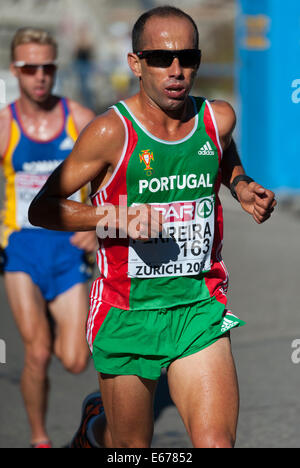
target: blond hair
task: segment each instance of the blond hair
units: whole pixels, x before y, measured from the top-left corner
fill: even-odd
[[[31,28],[22,28],[17,31],[14,36],[11,45],[11,60],[14,61],[15,57],[15,50],[17,46],[24,44],[34,43],[42,45],[50,45],[54,48],[55,56],[56,58],[58,49],[57,43],[50,33],[44,30],[38,28],[34,28],[30,27]]]

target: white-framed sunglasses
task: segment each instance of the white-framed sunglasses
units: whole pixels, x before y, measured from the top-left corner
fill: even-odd
[[[56,72],[57,68],[57,61],[54,61],[42,64],[37,64],[27,63],[24,61],[17,61],[12,64],[17,68],[20,69],[22,73],[29,75],[34,75],[36,74],[38,70],[42,69],[45,75],[52,75]]]

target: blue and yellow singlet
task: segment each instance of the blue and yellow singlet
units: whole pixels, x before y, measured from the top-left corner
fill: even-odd
[[[69,109],[68,103],[65,98],[61,98],[59,103],[62,109],[63,121],[62,126],[58,134],[50,140],[44,142],[36,140],[26,134],[21,121],[17,102],[13,103],[9,106],[11,114],[11,124],[9,141],[3,159],[3,166],[5,181],[5,205],[2,218],[3,226],[3,230],[1,238],[1,245],[5,248],[8,243],[8,239],[11,233],[25,229],[37,229],[29,223],[28,216],[28,210],[31,203],[50,175],[70,153],[78,136],[78,132],[73,118]],[[84,202],[86,199],[86,189],[82,189],[80,193],[73,195],[71,199]]]

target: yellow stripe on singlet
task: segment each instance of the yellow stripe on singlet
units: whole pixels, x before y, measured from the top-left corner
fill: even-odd
[[[67,119],[66,126],[66,131],[69,137],[70,137],[75,143],[77,139],[79,135],[72,116],[70,114]]]
[[[21,133],[18,125],[16,121],[12,119],[11,126],[11,131],[10,138],[7,150],[3,158],[3,169],[6,182],[5,191],[5,202],[4,209],[1,214],[1,224],[4,226],[1,233],[1,245],[4,249],[7,246],[9,237],[12,232],[20,230],[20,228],[17,224],[16,205],[16,199],[15,180],[16,174],[14,170],[12,159],[15,150],[21,138]]]

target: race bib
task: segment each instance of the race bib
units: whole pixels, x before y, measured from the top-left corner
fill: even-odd
[[[150,204],[157,210],[162,212],[166,221],[163,225],[164,229],[160,238],[150,240],[146,242],[130,240],[128,264],[128,276],[136,278],[150,278],[197,275],[211,270],[211,255],[214,237],[215,211],[215,196],[209,196],[190,202],[177,202],[166,204]]]
[[[50,174],[37,175],[22,173],[17,173],[15,181],[16,193],[16,209],[17,223],[20,228],[35,228],[35,226],[31,225],[28,218],[28,211],[31,203],[35,197],[39,192],[46,182]],[[74,201],[81,202],[80,192],[77,192],[69,198]]]

